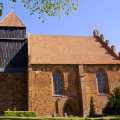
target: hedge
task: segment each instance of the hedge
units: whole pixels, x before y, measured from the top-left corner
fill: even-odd
[[[31,111],[5,111],[4,114],[4,116],[9,117],[36,117],[36,113]]]

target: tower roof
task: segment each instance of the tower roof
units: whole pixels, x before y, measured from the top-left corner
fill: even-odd
[[[0,28],[1,26],[4,27],[25,27],[25,26],[21,21],[16,15],[14,12],[10,12],[7,16],[0,21]]]

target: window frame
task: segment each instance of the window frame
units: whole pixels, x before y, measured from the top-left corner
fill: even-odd
[[[63,96],[63,79],[64,81],[63,72],[62,74],[61,70],[56,70],[52,72],[52,95],[58,97],[56,96],[60,97],[58,96]],[[62,86],[62,90],[61,94],[56,94],[54,82],[54,75],[55,73],[59,73],[61,77],[61,81],[62,83],[61,88]]]
[[[109,84],[107,72],[102,68],[98,68],[100,69],[97,69],[96,74],[96,81],[97,91],[98,95],[100,95],[104,96],[109,94]],[[97,72],[103,72],[103,74],[104,74],[106,79],[105,80],[105,92],[100,92],[99,85],[98,81]]]

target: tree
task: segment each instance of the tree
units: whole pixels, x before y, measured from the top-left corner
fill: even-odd
[[[103,114],[108,115],[120,115],[120,86],[118,87],[116,87],[113,91],[108,98],[108,101],[106,105],[103,109]]]
[[[0,3],[0,16],[2,16],[3,4],[4,3]]]
[[[28,9],[31,15],[37,14],[39,19],[40,19],[47,16],[55,16],[64,15],[68,15],[74,11],[77,10],[77,9],[79,5],[79,1],[81,0],[21,0],[21,1],[26,9]],[[0,4],[0,15],[2,15],[2,12],[4,5],[2,1]],[[17,4],[15,3],[19,0],[8,0],[12,3]]]
[[[93,99],[93,97],[91,97],[90,100],[90,107],[89,116],[91,117],[95,117],[96,116],[95,107]]]

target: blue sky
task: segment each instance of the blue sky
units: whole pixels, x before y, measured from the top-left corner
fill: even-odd
[[[70,16],[58,18],[59,17],[50,17],[46,18],[45,23],[41,23],[39,19],[35,16],[30,16],[28,11],[23,7],[22,3],[20,3],[20,0],[18,0],[18,2],[14,8],[12,9],[23,22],[26,26],[27,27],[27,31],[35,34],[39,34],[66,35],[83,36],[88,35],[86,36],[91,36],[94,28],[97,28],[103,35],[104,33],[105,38],[109,40],[112,45],[113,43],[116,47],[117,51],[120,51],[120,0],[80,0],[80,4],[79,9]],[[5,5],[3,16],[2,15],[1,20],[11,9],[8,0],[0,0],[0,1],[4,1]]]

